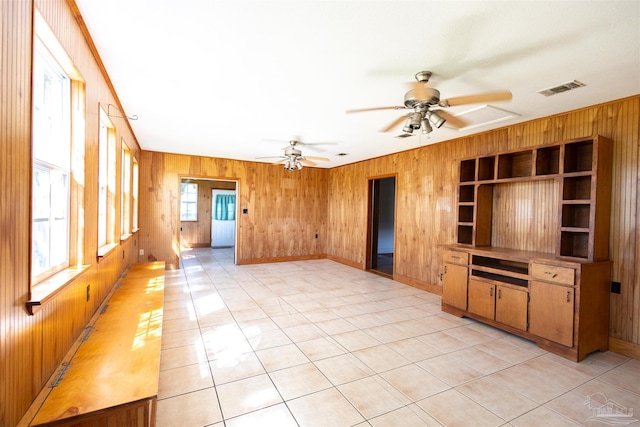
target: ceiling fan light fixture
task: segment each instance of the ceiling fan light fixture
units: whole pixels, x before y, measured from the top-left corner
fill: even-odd
[[[435,112],[433,111],[429,111],[428,116],[429,121],[437,128],[440,128],[447,121]]]
[[[421,124],[422,132],[423,135],[426,135],[432,132],[433,130],[429,122],[426,118],[422,118]]]
[[[410,134],[412,133],[414,128],[412,126],[412,117],[410,116],[408,116],[404,126],[402,130],[405,134]]]
[[[419,129],[423,116],[420,112],[414,112],[410,117],[410,125],[412,129]]]

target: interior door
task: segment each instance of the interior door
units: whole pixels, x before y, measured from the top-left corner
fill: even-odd
[[[368,250],[368,257],[367,268],[372,270],[393,277],[394,255],[395,225],[395,177],[385,177],[387,178],[375,179],[370,180],[369,203],[370,208],[369,223]]]
[[[235,215],[237,210],[236,203],[236,190],[228,190],[212,189],[212,210],[211,247],[218,248],[235,246],[236,224]]]

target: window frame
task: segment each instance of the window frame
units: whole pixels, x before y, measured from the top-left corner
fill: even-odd
[[[86,130],[85,126],[86,102],[85,81],[61,44],[38,10],[34,9],[33,43],[32,48],[32,90],[31,94],[32,108],[35,110],[37,93],[36,85],[38,61],[36,57],[44,52],[48,57],[65,76],[68,81],[65,91],[68,95],[68,104],[63,108],[68,118],[65,122],[64,138],[68,143],[68,150],[64,148],[65,165],[62,169],[67,170],[65,203],[66,211],[66,245],[64,250],[66,261],[41,273],[33,270],[33,229],[30,236],[29,274],[29,297],[26,304],[29,314],[34,314],[37,308],[89,267],[83,264],[84,230],[81,225],[83,208],[76,203],[83,199],[85,166],[84,161]],[[54,156],[38,154],[38,132],[34,130],[37,126],[38,115],[32,111],[31,123],[32,155],[32,171],[30,179],[32,206],[29,212],[32,228],[35,215],[33,211],[34,183],[33,170],[42,167],[49,168],[58,166]],[[54,148],[57,153],[62,152]]]
[[[68,267],[70,263],[70,207],[71,156],[72,147],[71,134],[71,103],[72,99],[71,86],[71,78],[38,34],[34,37],[33,58],[32,111],[32,130],[31,219],[31,283],[36,284]],[[36,174],[38,170],[47,173],[48,181],[42,186],[37,184]],[[51,179],[57,175],[62,177],[64,189],[61,194],[57,194],[55,180]],[[64,242],[56,244],[55,228],[63,227]],[[36,259],[45,259],[43,269],[36,269]],[[46,241],[44,245],[37,244],[38,235],[46,235]],[[58,107],[51,108],[46,98],[51,96]],[[58,260],[51,260],[56,255],[61,256]],[[44,234],[36,232],[37,228],[43,230]],[[60,196],[64,197],[64,202],[60,203]],[[36,193],[36,187],[43,190]],[[43,253],[43,256],[36,256],[36,253]],[[44,228],[37,225],[44,224]],[[53,130],[48,132],[42,129]]]
[[[132,155],[132,211],[131,215],[132,223],[132,233],[136,233],[139,229],[139,164],[136,157]]]
[[[117,170],[116,129],[104,109],[100,105],[99,110],[98,167],[98,210],[97,214],[98,226],[97,242],[98,250],[97,254],[98,258],[103,257],[118,244],[115,239],[116,221],[116,205],[117,189],[116,185],[117,175]]]
[[[125,240],[132,235],[132,220],[131,216],[132,206],[132,156],[131,151],[123,138],[121,141],[121,204],[120,227],[120,231],[121,235],[120,240]]]
[[[198,222],[198,206],[199,188],[198,183],[194,182],[181,182],[180,195],[180,222]],[[185,206],[193,206],[193,217],[187,215],[192,211],[185,211]],[[191,191],[183,191],[183,187],[190,188],[195,187],[195,193]],[[185,200],[185,195],[190,196],[195,195],[195,200]]]

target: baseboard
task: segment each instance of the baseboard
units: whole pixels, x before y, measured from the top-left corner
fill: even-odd
[[[267,263],[272,263],[294,261],[311,260],[320,259],[324,259],[328,257],[324,254],[320,254],[316,255],[289,256],[276,257],[258,258],[239,259],[237,262],[238,265],[258,264]]]
[[[193,243],[183,242],[182,245],[183,247],[192,248],[206,248],[211,247],[211,244],[209,243]]]
[[[326,255],[326,258],[340,263],[348,266],[362,270],[365,269],[363,265],[344,258],[338,257],[331,255]]]
[[[637,344],[617,338],[609,337],[609,350],[623,355],[637,359],[640,359],[640,344]]]
[[[404,284],[432,293],[439,295],[443,294],[442,293],[442,287],[438,286],[425,282],[406,276],[398,274],[394,274],[393,279]]]

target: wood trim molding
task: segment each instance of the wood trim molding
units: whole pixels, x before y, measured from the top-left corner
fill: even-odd
[[[356,263],[347,259],[342,258],[331,255],[326,255],[326,258],[340,263],[348,266],[362,270],[364,270],[364,266],[362,264]]]
[[[640,359],[640,344],[638,344],[627,341],[617,338],[609,337],[609,350],[623,355],[637,359]]]
[[[393,277],[394,280],[413,287],[438,295],[442,295],[442,287],[418,280],[407,276],[401,275],[396,273]]]
[[[242,259],[238,260],[237,265],[259,264],[266,263],[286,262],[293,261],[311,260],[320,259],[324,259],[328,256],[324,254],[320,254],[318,255],[290,256],[275,257],[263,258],[256,258]]]

